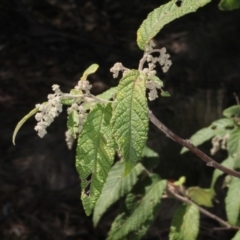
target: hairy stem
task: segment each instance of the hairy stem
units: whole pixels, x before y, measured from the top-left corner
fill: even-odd
[[[170,138],[174,141],[187,148],[196,155],[200,158],[207,163],[207,166],[213,167],[223,172],[233,176],[236,177],[240,178],[240,172],[235,171],[228,168],[218,163],[203,152],[195,146],[188,140],[185,140],[181,138],[174,133],[169,129],[161,122],[157,119],[153,113],[149,109],[149,118],[152,123],[161,131],[166,134],[166,136]]]

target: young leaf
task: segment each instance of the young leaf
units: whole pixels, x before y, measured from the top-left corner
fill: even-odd
[[[235,161],[235,168],[236,168],[240,167],[240,127],[237,127],[230,132],[230,136],[228,140],[227,148],[230,156],[234,157]]]
[[[17,134],[19,130],[22,126],[30,117],[34,115],[38,112],[38,108],[35,108],[32,110],[19,121],[15,128],[13,133],[12,140],[12,141],[15,146],[15,139]]]
[[[238,0],[221,0],[221,2],[219,4],[219,9],[224,11],[228,11],[240,8],[240,1]]]
[[[111,112],[111,105],[103,106],[101,104],[97,104],[95,107],[88,115],[85,123],[84,123],[82,132],[78,139],[76,159],[76,167],[79,174],[80,175],[82,192],[81,195],[83,206],[87,215],[90,215],[95,204],[97,200],[101,193],[104,184],[107,177],[108,172],[113,162],[114,158],[114,143],[112,139],[110,126]]]
[[[233,225],[235,225],[237,222],[240,211],[240,198],[236,196],[239,191],[240,187],[240,179],[238,178],[233,177],[229,186],[229,187],[226,198],[225,197],[226,210],[227,218],[229,223]]]
[[[223,111],[223,115],[228,118],[236,117],[240,117],[240,105],[235,105],[233,106],[232,106],[228,108]]]
[[[198,207],[194,204],[188,206],[183,204],[177,210],[172,220],[169,237],[170,240],[193,240],[197,239],[197,237],[199,230],[199,220],[200,216]]]
[[[142,237],[146,232],[150,225],[149,224],[153,221],[155,217],[160,203],[161,197],[166,187],[166,183],[165,179],[160,181],[155,182],[150,186],[149,186],[148,190],[141,200],[140,199],[135,207],[129,216],[123,215],[122,215],[121,224],[117,228],[113,226],[109,233],[108,240],[122,240],[127,236],[132,233],[138,233]],[[135,239],[139,239],[138,235],[135,235]],[[133,239],[132,237],[128,239]],[[124,220],[123,216],[125,216]]]
[[[227,156],[229,157],[220,164],[230,169],[234,169],[235,163],[235,159],[233,157],[229,156]],[[211,188],[214,188],[215,183],[219,176],[220,176],[225,173],[217,169],[215,169],[213,175],[211,184]]]
[[[137,164],[131,171],[127,176],[121,176],[122,173],[124,169],[124,164],[121,160],[121,162],[117,162],[111,169],[108,174],[108,176],[102,190],[102,192],[99,198],[96,203],[94,210],[93,217],[93,222],[95,227],[98,223],[100,219],[107,209],[121,197],[122,197],[131,191],[132,187],[136,184],[139,175],[143,170],[144,169],[141,164]]]
[[[187,196],[192,200],[199,205],[205,206],[208,207],[213,207],[212,201],[215,195],[215,193],[213,189],[203,189],[199,187],[190,187],[187,191]]]
[[[113,104],[113,114],[111,122],[113,134],[120,151],[123,157],[125,164],[124,174],[128,174],[132,168],[136,165],[137,161],[141,159],[143,148],[146,142],[148,130],[148,115],[147,100],[145,94],[145,80],[143,76],[139,72],[135,70],[131,70],[122,78],[118,86],[118,91],[115,100]]]
[[[167,91],[163,91],[161,88],[161,93],[160,93],[162,97],[170,97],[171,96],[169,92]]]
[[[174,20],[184,15],[195,11],[199,8],[205,5],[211,1],[212,0],[184,0],[182,3],[181,7],[178,7],[175,2],[176,1],[170,1],[151,12],[143,22],[137,32],[137,43],[140,49],[145,50],[146,45],[148,44],[151,39],[155,37],[155,36],[165,25]]]
[[[96,72],[99,66],[98,64],[93,64],[87,68],[84,72],[82,78],[81,76],[81,80],[87,80],[88,75],[92,74]]]
[[[109,89],[102,93],[96,96],[99,98],[102,99],[109,100],[115,96],[117,91],[117,87],[113,87]]]
[[[240,238],[240,230],[238,231],[237,232],[233,238],[230,240],[239,240]]]

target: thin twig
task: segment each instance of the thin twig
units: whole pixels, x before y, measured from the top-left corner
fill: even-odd
[[[152,123],[161,131],[166,134],[166,136],[170,138],[174,141],[187,148],[196,155],[200,158],[207,163],[207,166],[213,167],[223,172],[233,176],[236,177],[240,178],[240,172],[235,171],[224,166],[218,163],[214,160],[204,153],[190,142],[189,140],[185,140],[181,138],[174,133],[169,129],[161,122],[157,119],[153,113],[149,110],[149,118]]]
[[[233,226],[227,222],[223,220],[217,216],[211,213],[205,209],[199,206],[192,201],[188,198],[180,195],[169,188],[168,187],[168,192],[170,192],[172,196],[181,201],[185,203],[197,206],[200,212],[205,215],[212,219],[213,219],[218,222],[221,226],[225,227],[225,229],[230,229],[239,230],[240,228],[240,227],[234,226]]]

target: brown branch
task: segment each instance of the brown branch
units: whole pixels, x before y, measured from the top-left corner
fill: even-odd
[[[211,213],[205,209],[196,204],[188,198],[181,195],[175,192],[169,188],[168,187],[168,191],[172,196],[181,201],[188,204],[196,205],[201,213],[218,222],[221,226],[225,227],[225,231],[226,229],[230,229],[239,230],[240,228],[240,227],[234,226],[233,226],[227,222],[215,215]]]
[[[236,177],[240,178],[240,172],[235,171],[228,168],[218,163],[214,160],[204,153],[190,142],[189,140],[185,140],[181,138],[174,133],[170,130],[161,122],[157,119],[153,113],[149,110],[149,118],[152,123],[161,131],[166,134],[166,136],[170,138],[174,141],[187,148],[196,155],[200,158],[207,163],[207,166],[213,167],[223,172],[233,176]]]

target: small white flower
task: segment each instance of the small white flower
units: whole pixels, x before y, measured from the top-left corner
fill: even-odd
[[[72,149],[74,141],[74,138],[69,131],[66,131],[65,134],[65,140],[67,144],[68,149]]]
[[[41,104],[36,104],[36,109],[37,107],[39,111],[35,116],[35,118],[38,122],[35,128],[35,129],[38,133],[38,134],[41,138],[47,133],[46,128],[53,122],[55,117],[58,116],[61,111],[62,113],[62,106],[60,98],[57,92],[54,94],[49,94],[48,97],[48,102]],[[57,89],[55,85],[54,89]]]

